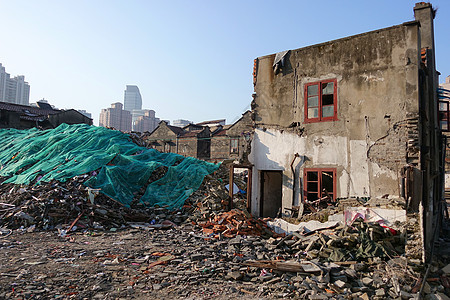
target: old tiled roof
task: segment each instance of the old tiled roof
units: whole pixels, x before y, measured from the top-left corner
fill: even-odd
[[[17,112],[21,113],[21,115],[32,117],[41,116],[47,116],[51,114],[56,114],[61,112],[60,110],[50,109],[44,109],[37,107],[22,105],[4,102],[0,102],[0,109],[4,110]]]
[[[189,137],[198,137],[196,136],[204,130],[202,128],[201,130],[197,130],[187,131],[180,134],[181,139],[182,138]]]
[[[226,136],[227,130],[224,128],[218,130],[214,132],[213,132],[212,136],[215,137],[222,136]]]
[[[182,133],[184,132],[183,128],[177,127],[178,126],[167,125],[167,127],[171,130],[176,134],[177,134],[177,135]]]

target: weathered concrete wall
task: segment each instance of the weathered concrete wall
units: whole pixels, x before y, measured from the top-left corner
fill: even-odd
[[[283,170],[283,207],[292,206],[292,173],[290,165],[296,152],[301,156],[301,162],[297,158],[295,167],[301,179],[303,167],[324,168],[337,168],[337,197],[360,196],[381,196],[387,193],[399,195],[399,179],[401,168],[410,162],[417,163],[418,139],[417,117],[419,112],[418,99],[418,78],[419,56],[418,24],[414,22],[291,51],[286,55],[286,62],[282,72],[275,74],[272,67],[275,55],[258,58],[255,91],[256,95],[252,104],[257,128],[253,142],[250,160],[255,166],[252,191],[259,191],[259,170]],[[305,84],[328,79],[337,79],[337,120],[311,123],[305,123],[304,102]],[[257,213],[259,204],[258,193],[253,193],[252,212]],[[296,204],[302,187],[302,179],[295,183]]]

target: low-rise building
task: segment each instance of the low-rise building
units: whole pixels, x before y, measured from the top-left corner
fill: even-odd
[[[227,159],[232,159],[241,162],[249,162],[247,157],[250,150],[250,145],[253,129],[253,122],[250,111],[246,111],[239,120],[230,125],[219,125],[212,131],[211,138],[211,160],[215,161],[219,161]]]
[[[2,102],[0,102],[0,128],[28,129],[33,127],[45,129],[55,128],[64,123],[71,125],[72,124],[85,124],[92,125],[92,120],[76,110],[72,109],[65,110],[53,109],[49,104],[37,102],[37,106],[31,106]]]
[[[160,122],[158,126],[155,130],[144,137],[145,142],[148,147],[154,148],[162,152],[173,152],[184,156],[188,156],[210,161],[220,161],[230,159],[240,160],[244,157],[250,144],[252,127],[251,113],[248,110],[238,121],[231,125],[223,125],[224,119],[187,125],[182,128],[170,125],[164,121]]]

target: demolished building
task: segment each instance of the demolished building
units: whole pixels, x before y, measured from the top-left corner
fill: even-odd
[[[343,198],[397,198],[406,200],[406,211],[418,218],[423,229],[424,258],[429,256],[435,230],[438,226],[443,196],[443,168],[445,140],[439,128],[437,91],[438,85],[438,74],[436,70],[433,25],[435,12],[431,4],[420,2],[414,8],[415,21],[298,49],[286,51],[257,58],[254,63],[254,90],[252,110],[255,127],[249,159],[253,166],[251,213],[261,216],[276,216],[280,210],[287,216],[291,207],[304,205],[325,197],[333,201]]]

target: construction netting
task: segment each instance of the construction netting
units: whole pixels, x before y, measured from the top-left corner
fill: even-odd
[[[128,135],[122,132],[101,127],[88,126],[84,124],[70,125],[63,124],[55,129],[41,131],[37,129],[22,130],[10,129],[0,129],[0,176],[9,178],[3,182],[27,185],[56,180],[63,182],[69,178],[86,174],[90,177],[84,184],[90,187],[96,189],[113,199],[127,206],[136,200],[150,206],[163,206],[172,209],[180,208],[191,194],[198,189],[206,175],[212,173],[218,169],[219,165],[172,153],[161,153],[156,150],[138,146],[132,142]],[[151,175],[154,171],[162,166],[167,167],[165,174],[160,179],[150,182]],[[146,190],[137,200],[136,195],[142,194],[142,189]]]

